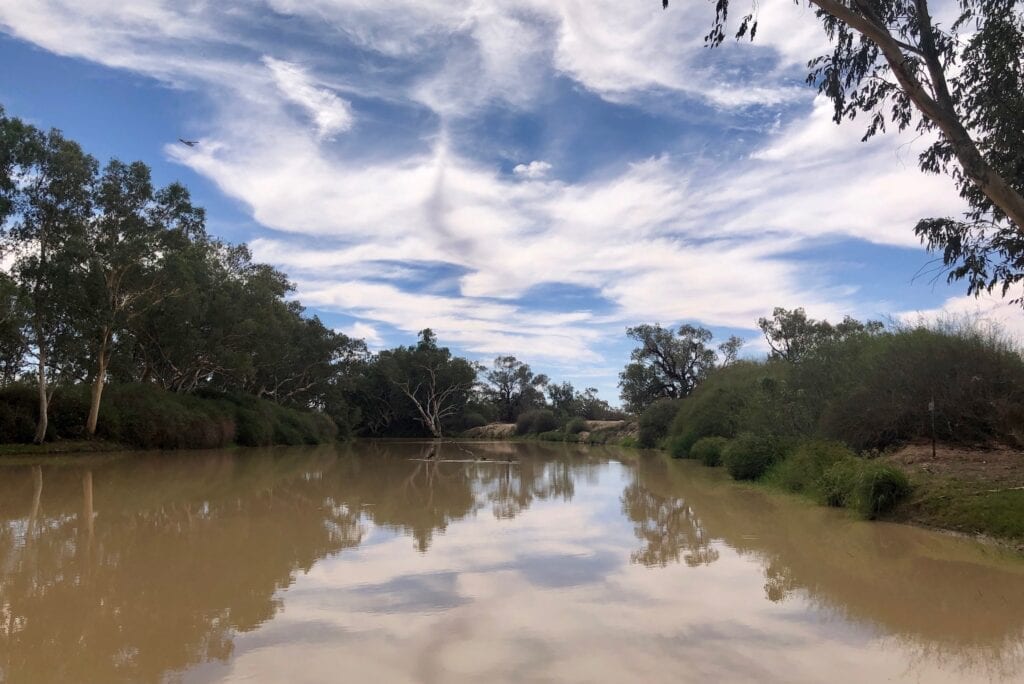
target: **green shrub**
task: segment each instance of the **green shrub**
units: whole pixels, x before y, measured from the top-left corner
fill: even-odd
[[[634,448],[639,447],[639,442],[637,438],[630,436],[626,436],[619,442],[619,446],[630,448]]]
[[[867,519],[874,519],[889,512],[910,495],[912,489],[909,481],[902,471],[890,465],[873,461],[866,461],[861,464],[855,490],[855,508],[860,515]]]
[[[32,443],[35,434],[38,409],[38,397],[36,388],[26,384],[15,384],[0,390],[0,442],[7,443]]]
[[[682,403],[683,400],[663,398],[655,401],[646,408],[638,418],[639,430],[638,439],[641,446],[645,448],[654,448],[668,433],[671,425]]]
[[[855,454],[841,443],[822,440],[807,440],[799,443],[794,450],[772,468],[771,480],[789,492],[809,492],[815,490],[825,472],[834,464],[842,460],[854,458]]]
[[[756,480],[766,473],[771,466],[785,456],[786,446],[785,441],[773,436],[761,436],[750,433],[743,433],[726,445],[722,451],[721,458],[728,471],[733,478],[739,480]]]
[[[824,471],[818,483],[821,500],[825,505],[835,507],[845,507],[850,505],[854,500],[860,469],[860,463],[856,457],[850,457],[838,461]]]
[[[534,434],[555,430],[559,428],[559,422],[553,413],[546,409],[534,409],[523,413],[518,418],[516,424],[516,431],[517,435]]]
[[[545,441],[555,441],[559,442],[566,441],[567,433],[559,430],[551,430],[542,432],[537,435],[538,439]]]
[[[674,437],[669,437],[665,444],[666,449],[672,458],[687,458],[689,454],[689,445],[685,438],[678,436],[672,436]]]
[[[460,430],[463,431],[478,427],[481,427],[487,424],[487,420],[480,412],[467,412],[461,416],[460,425]]]
[[[567,422],[564,428],[566,433],[574,435],[588,430],[588,423],[583,417],[574,417]]]
[[[760,363],[748,361],[742,361],[714,371],[682,402],[670,429],[670,434],[682,441],[680,448],[688,452],[701,437],[720,436],[731,438],[742,432],[769,433],[777,431],[780,425],[789,425],[793,421],[780,419],[780,408],[779,388],[785,385],[784,378],[789,369],[786,364],[779,362]]]
[[[722,453],[729,440],[723,437],[704,437],[695,442],[690,449],[689,457],[701,461],[705,466],[714,467],[722,464]]]

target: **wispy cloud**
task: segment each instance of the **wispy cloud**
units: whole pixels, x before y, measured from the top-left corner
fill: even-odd
[[[863,282],[839,280],[828,268],[811,269],[797,255],[830,237],[901,247],[917,245],[910,228],[919,216],[955,214],[961,207],[947,179],[920,174],[914,156],[923,143],[894,133],[861,145],[858,126],[835,127],[829,105],[801,84],[803,62],[822,48],[822,31],[806,9],[781,0],[763,3],[759,41],[708,51],[702,44],[710,10],[699,3],[678,3],[666,13],[655,0],[517,0],[487,4],[468,0],[399,0],[385,4],[356,0],[268,0],[269,16],[260,8],[224,10],[208,3],[38,0],[0,5],[2,30],[57,53],[141,73],[196,94],[210,113],[198,148],[168,145],[168,156],[211,180],[227,196],[243,203],[270,234],[251,240],[256,255],[289,270],[306,305],[358,318],[346,331],[379,345],[388,341],[382,330],[434,327],[444,339],[480,355],[510,352],[590,369],[608,368],[603,342],[636,321],[692,321],[747,330],[774,305],[807,307],[815,316],[874,315],[890,306],[862,293]],[[668,131],[663,151],[637,153],[631,143],[640,124],[613,124],[578,150],[544,125],[546,107],[602,107],[600,121],[618,122],[625,112],[639,112]],[[533,293],[552,282],[592,292],[600,307],[576,306],[555,313]],[[743,151],[692,156],[678,151],[691,136],[708,136],[707,146]],[[441,266],[449,271],[434,288],[411,276]],[[687,129],[684,113],[695,107],[713,113]],[[291,31],[266,32],[265,23],[283,18]],[[582,161],[593,148],[605,153],[593,169]]]

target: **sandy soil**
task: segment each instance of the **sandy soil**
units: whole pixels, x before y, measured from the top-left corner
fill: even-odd
[[[933,458],[931,443],[910,444],[891,454],[885,455],[884,459],[911,472],[917,471],[931,475],[955,478],[959,480],[990,485],[994,489],[1006,489],[1024,487],[1024,452],[1001,446],[984,449],[972,449],[939,445]]]

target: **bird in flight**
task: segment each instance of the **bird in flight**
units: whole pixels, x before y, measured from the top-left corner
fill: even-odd
[[[200,141],[194,140],[188,140],[181,138],[177,139],[185,145],[191,147],[195,147],[198,143]]]

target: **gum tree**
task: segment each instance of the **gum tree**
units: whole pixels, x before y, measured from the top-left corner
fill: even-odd
[[[930,250],[940,251],[951,280],[966,280],[970,294],[1001,288],[1002,294],[1024,278],[1024,10],[1020,0],[957,0],[955,18],[946,25],[936,20],[927,0],[807,0],[831,43],[831,52],[810,60],[807,81],[833,101],[835,123],[862,115],[869,117],[864,141],[892,125],[901,130],[912,129],[934,141],[919,156],[919,167],[926,172],[951,176],[968,207],[963,217],[922,217],[914,230]],[[734,4],[727,0],[715,0],[715,18],[705,41],[712,47],[720,45],[728,33],[753,39],[758,28],[756,3],[732,28],[728,19]]]

